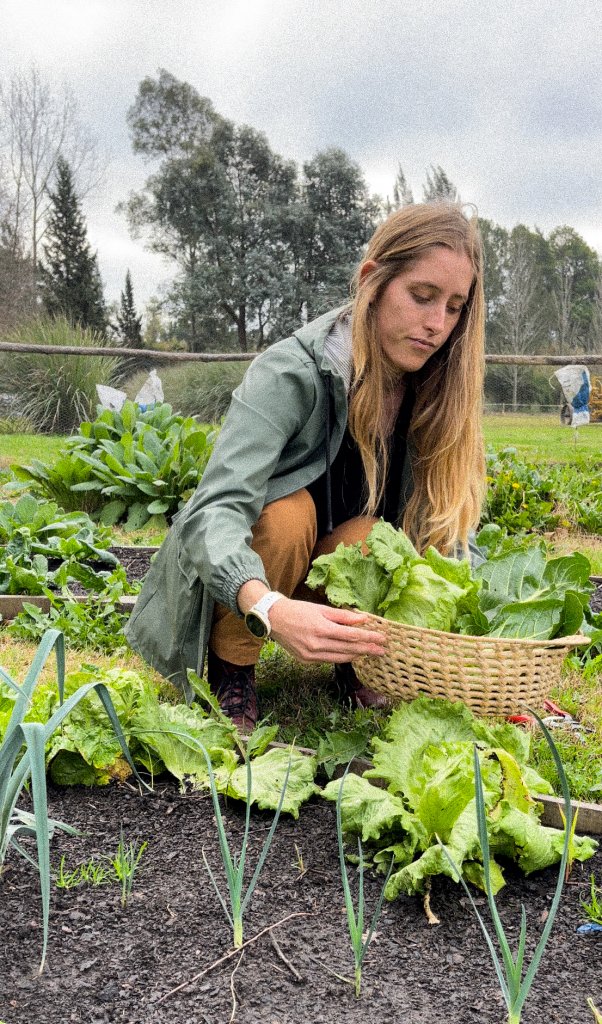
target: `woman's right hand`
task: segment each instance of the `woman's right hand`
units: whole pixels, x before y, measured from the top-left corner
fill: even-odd
[[[384,655],[386,648],[384,636],[379,631],[362,628],[361,624],[367,621],[368,616],[361,613],[306,601],[281,598],[270,609],[269,616],[272,629],[271,636],[289,653],[300,662],[321,662],[342,663],[351,661],[362,655]]]

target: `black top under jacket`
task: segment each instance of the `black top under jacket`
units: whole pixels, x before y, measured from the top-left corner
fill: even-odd
[[[362,513],[366,497],[366,479],[359,449],[347,426],[340,448],[330,468],[330,495],[328,495],[328,473],[324,473],[307,487],[316,507],[318,538],[323,536],[342,523]],[[395,522],[403,467],[406,455],[408,429],[414,404],[415,396],[413,389],[408,386],[404,394],[389,442],[389,453],[387,477],[383,496],[375,514],[390,522]]]

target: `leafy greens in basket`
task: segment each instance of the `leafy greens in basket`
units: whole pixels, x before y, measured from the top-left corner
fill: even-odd
[[[468,561],[445,557],[431,546],[421,558],[404,532],[381,520],[375,524],[366,541],[368,553],[363,555],[361,542],[347,547],[341,543],[332,554],[320,556],[314,562],[306,583],[312,588],[323,587],[330,604],[351,607],[406,624],[472,635],[488,635],[532,639],[545,639],[576,634],[582,627],[592,588],[589,580],[590,565],[586,557],[578,553],[547,560],[545,542],[521,538],[505,538],[499,527],[492,525],[483,528],[476,539],[486,559],[473,569]]]

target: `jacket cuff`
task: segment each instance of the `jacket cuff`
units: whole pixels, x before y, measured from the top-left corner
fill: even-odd
[[[216,599],[227,606],[240,619],[244,618],[237,604],[237,599],[238,593],[243,584],[252,579],[257,579],[264,583],[269,588],[269,583],[263,574],[254,573],[250,575],[244,572],[232,573],[218,581],[219,587],[219,593],[215,594]]]

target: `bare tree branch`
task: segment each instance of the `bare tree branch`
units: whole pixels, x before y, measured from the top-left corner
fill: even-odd
[[[34,64],[29,71],[17,74],[6,84],[0,83],[0,121],[3,127],[0,137],[0,155],[5,176],[10,182],[11,202],[9,212],[12,232],[15,238],[22,239],[29,250],[34,277],[37,269],[40,242],[44,234],[49,202],[48,192],[60,156],[64,157],[72,168],[79,195],[84,196],[99,185],[101,174],[97,145],[92,135],[80,122],[74,93],[67,85],[57,94]]]

